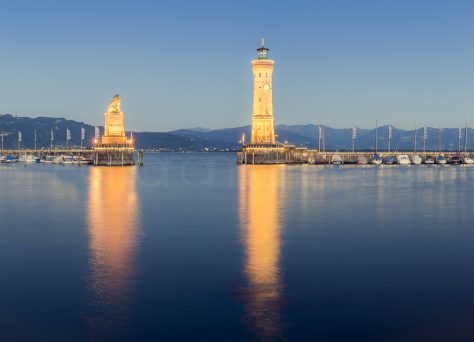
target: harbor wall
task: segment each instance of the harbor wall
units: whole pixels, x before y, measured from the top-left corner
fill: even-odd
[[[374,155],[375,151],[367,151],[347,152],[310,150],[305,148],[297,148],[292,145],[279,144],[281,145],[271,145],[263,146],[246,145],[236,154],[237,160],[237,164],[306,164],[330,164],[333,155],[339,155],[342,159],[344,164],[357,164],[358,157],[364,157],[370,160]],[[410,156],[417,155],[424,159],[427,156],[434,156],[443,155],[449,158],[456,156],[462,158],[468,156],[473,156],[474,152],[470,151],[465,152],[453,151],[400,152],[392,152],[385,151],[376,153],[382,158],[389,155],[396,158],[399,155],[406,155]]]
[[[105,150],[94,151],[93,165],[97,166],[130,166],[135,165],[134,154],[134,150],[127,150],[123,149],[123,150]]]

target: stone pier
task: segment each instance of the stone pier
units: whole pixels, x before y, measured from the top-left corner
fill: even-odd
[[[93,164],[96,166],[128,166],[135,165],[135,160],[134,158],[135,150],[133,146],[125,145],[105,145],[101,144],[94,147],[93,156]]]

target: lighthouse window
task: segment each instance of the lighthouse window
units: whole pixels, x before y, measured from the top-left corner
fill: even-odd
[[[259,73],[259,78],[261,78],[261,73]]]

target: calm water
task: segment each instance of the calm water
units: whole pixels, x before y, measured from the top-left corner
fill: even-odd
[[[386,167],[236,166],[234,154],[147,154],[143,168],[111,168],[1,165],[0,173],[0,341],[47,340],[51,341],[226,340],[399,341],[472,341],[474,337],[474,167]]]

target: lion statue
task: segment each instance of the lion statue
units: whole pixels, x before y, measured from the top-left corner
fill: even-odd
[[[121,99],[120,95],[115,95],[112,99],[108,107],[108,112],[121,112],[120,107]]]

